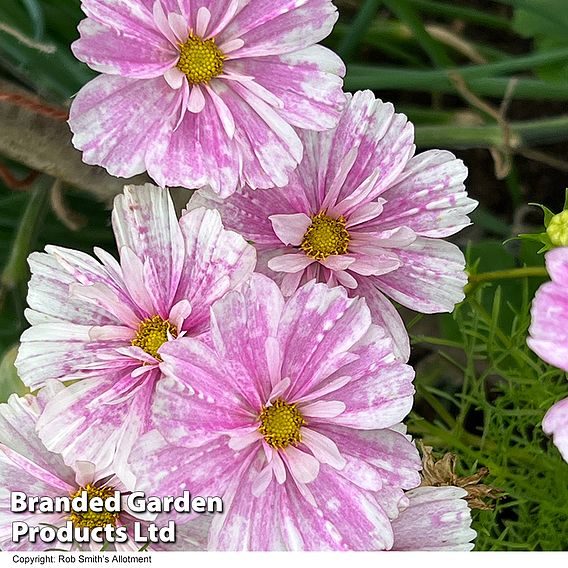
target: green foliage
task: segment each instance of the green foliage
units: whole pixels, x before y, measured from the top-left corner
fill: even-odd
[[[526,346],[527,329],[530,323],[529,310],[532,295],[529,291],[529,283],[525,280],[520,287],[521,295],[512,301],[499,287],[491,285],[479,290],[456,310],[454,317],[457,335],[450,339],[416,336],[413,342],[415,349],[426,348],[433,350],[427,365],[418,366],[416,382],[418,393],[416,407],[409,424],[410,431],[441,452],[450,451],[460,456],[460,475],[470,475],[482,466],[489,467],[491,474],[485,482],[506,492],[506,496],[498,501],[494,511],[475,511],[474,528],[478,531],[477,550],[564,550],[568,548],[568,501],[567,466],[551,441],[542,431],[541,422],[545,413],[552,404],[568,395],[568,384],[565,373],[544,364]]]
[[[533,38],[538,51],[546,53],[556,49],[568,47],[568,14],[565,0],[527,0],[523,3],[519,3],[516,10],[513,24],[516,31],[525,37]],[[568,60],[544,64],[537,69],[538,73],[543,79],[563,81],[568,77]]]

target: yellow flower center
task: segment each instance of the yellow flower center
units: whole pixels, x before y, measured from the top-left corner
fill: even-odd
[[[290,445],[298,445],[301,441],[301,437],[300,428],[307,424],[298,410],[295,404],[290,404],[278,398],[271,406],[263,407],[259,417],[261,423],[259,430],[264,437],[267,444],[276,449],[282,449]]]
[[[157,359],[161,360],[158,353],[159,348],[168,340],[168,331],[172,337],[177,337],[178,331],[176,327],[167,320],[163,320],[158,314],[142,321],[139,325],[136,337],[132,340],[131,344],[140,348]]]
[[[214,38],[204,40],[190,33],[187,41],[179,46],[180,52],[180,58],[177,64],[177,68],[181,70],[187,77],[191,85],[206,83],[223,72],[224,62],[225,56],[217,46]]]
[[[316,215],[312,216],[312,222],[304,235],[300,248],[310,257],[317,260],[324,260],[332,255],[337,255],[346,254],[350,238],[349,232],[347,231],[345,218],[341,216],[337,219],[327,216],[325,213],[321,212]]]
[[[89,510],[86,512],[71,512],[69,519],[71,520],[75,527],[92,529],[96,527],[104,527],[108,525],[116,526],[119,513],[114,513],[106,511],[103,504],[101,512],[96,512]],[[83,491],[87,491],[87,502],[90,503],[91,499],[95,497],[101,497],[103,500],[114,495],[114,488],[108,487],[98,488],[90,484],[85,487],[79,488],[75,493],[71,494],[71,499],[81,496]]]
[[[568,210],[567,210],[553,216],[546,230],[552,244],[556,246],[568,246]]]

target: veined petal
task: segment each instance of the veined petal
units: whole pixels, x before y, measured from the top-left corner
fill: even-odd
[[[464,489],[456,487],[420,487],[408,492],[409,504],[393,522],[394,540],[393,550],[407,550],[420,551],[433,550],[456,551],[467,551],[472,550],[474,545],[471,541],[476,537],[476,532],[470,528],[471,524],[471,513],[465,497],[467,493]]]
[[[226,28],[220,37],[220,41],[230,37],[239,37],[245,41],[245,47],[239,52],[239,56],[246,57],[294,52],[308,46],[319,42],[329,34],[338,17],[336,7],[328,0],[286,0],[277,4],[266,0],[253,0],[245,5]]]
[[[394,271],[377,277],[373,281],[379,289],[398,302],[412,309],[426,313],[451,312],[456,304],[463,300],[464,296],[463,288],[467,282],[467,277],[464,271],[465,261],[463,254],[456,245],[442,240],[419,237],[416,241],[404,249],[392,249],[402,262],[401,267]]]
[[[80,22],[78,28],[81,37],[72,44],[71,48],[75,56],[96,71],[103,73],[133,78],[141,78],[148,79],[162,76],[167,71],[174,67],[179,57],[179,53],[161,34],[139,27],[132,30],[127,34],[121,32],[112,26],[101,24],[90,17]]]
[[[312,482],[318,475],[320,466],[320,462],[314,457],[292,446],[288,446],[282,453],[282,458],[291,474],[298,483],[303,484]]]
[[[303,254],[287,254],[273,258],[268,263],[268,267],[272,270],[278,272],[295,273],[303,271],[306,267],[315,262],[315,260],[302,253]]]
[[[116,237],[118,250],[127,247],[135,253],[139,259],[152,259],[143,277],[146,294],[151,291],[162,316],[166,317],[174,299],[180,282],[185,258],[184,239],[169,191],[148,184],[144,186],[126,186],[123,193],[115,198],[112,216],[114,233]]]
[[[283,244],[288,245],[299,246],[303,239],[305,233],[312,222],[311,218],[303,213],[297,213],[299,214],[285,215],[273,215],[269,217],[271,223],[274,231]]]
[[[468,197],[463,183],[467,175],[467,169],[461,160],[459,160],[450,152],[438,150],[430,150],[411,159],[396,184],[383,193],[382,197],[386,200],[385,208],[380,220],[381,229],[393,228],[403,225],[411,228],[419,235],[430,237],[444,237],[456,233],[471,223],[468,214],[476,208],[478,202]]]
[[[316,459],[321,463],[327,464],[339,470],[346,466],[346,460],[341,455],[336,444],[329,438],[314,430],[304,427],[302,429],[302,443],[307,446],[313,454]]]
[[[240,234],[224,229],[219,213],[211,209],[199,208],[183,214],[180,220],[181,231],[185,245],[185,261],[181,271],[182,277],[177,290],[176,299],[184,299],[191,303],[192,311],[184,329],[194,336],[209,329],[210,307],[215,301],[221,298],[229,291],[236,288],[250,277],[256,264],[256,254],[254,249]]]
[[[169,123],[176,109],[176,91],[172,90],[163,77],[151,79],[134,79],[117,76],[103,75],[96,78],[83,87],[74,99],[70,112],[69,124],[74,134],[73,143],[76,148],[83,151],[83,160],[90,165],[103,165],[111,175],[122,177],[131,177],[147,170],[146,154],[149,147],[154,145],[163,124]]]

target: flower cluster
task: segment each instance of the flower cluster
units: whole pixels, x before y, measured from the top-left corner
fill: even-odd
[[[69,123],[84,160],[123,177],[146,171],[162,186],[129,186],[115,199],[112,220],[119,257],[97,248],[94,256],[52,245],[30,256],[29,329],[24,332],[16,365],[24,383],[39,395],[12,399],[0,408],[0,473],[0,546],[9,548],[10,515],[5,502],[11,489],[56,496],[85,488],[93,492],[141,490],[156,496],[177,496],[186,488],[193,494],[222,496],[225,508],[222,515],[191,516],[167,513],[182,526],[177,545],[180,549],[249,550],[469,550],[475,534],[462,488],[421,486],[419,452],[402,423],[412,407],[414,390],[408,334],[392,300],[422,313],[450,312],[463,297],[465,259],[457,246],[444,240],[469,224],[468,215],[477,204],[465,192],[466,167],[449,152],[433,150],[415,156],[412,124],[370,92],[342,93],[343,64],[334,53],[315,44],[328,35],[338,15],[330,0],[81,0],[86,16],[73,52],[101,75],[85,86],[73,101]],[[167,185],[199,189],[178,218]],[[126,510],[112,517],[89,517],[95,525],[129,525],[133,516]]]

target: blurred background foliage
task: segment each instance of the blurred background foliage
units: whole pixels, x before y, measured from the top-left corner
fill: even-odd
[[[492,510],[474,511],[478,550],[568,550],[568,466],[539,427],[543,416],[552,403],[567,395],[566,375],[540,362],[526,347],[530,303],[538,285],[546,279],[536,243],[506,240],[519,234],[542,230],[542,212],[526,204],[539,201],[555,211],[561,210],[568,174],[568,0],[337,0],[341,18],[326,43],[347,61],[346,90],[371,89],[383,100],[390,100],[415,123],[418,147],[450,148],[469,165],[468,192],[481,203],[472,216],[474,224],[455,238],[466,253],[471,280],[466,299],[453,315],[427,316],[405,314],[413,340],[412,364],[417,368],[417,403],[408,425],[411,432],[433,448],[437,456],[453,451],[459,458],[457,474],[470,475],[483,465],[491,471],[485,482],[506,492]],[[13,367],[18,338],[26,325],[24,315],[27,278],[27,254],[50,243],[90,252],[95,245],[114,252],[107,203],[11,161],[0,155],[0,401],[13,392],[26,392]],[[69,48],[82,15],[79,0],[2,0],[0,7],[0,78],[30,91],[51,106],[68,107],[70,97],[94,74],[74,58]],[[507,272],[526,266],[528,271]]]

